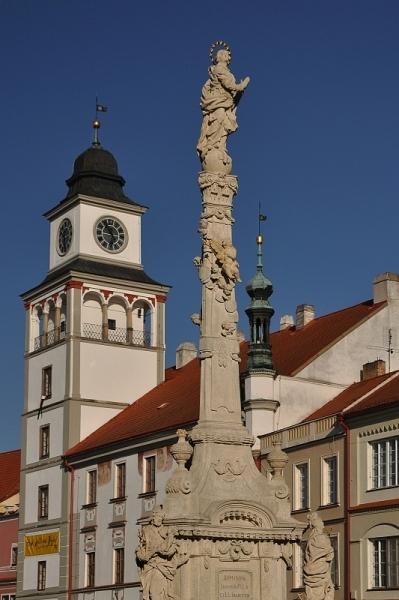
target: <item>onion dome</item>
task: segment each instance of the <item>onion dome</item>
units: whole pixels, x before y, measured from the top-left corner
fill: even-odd
[[[87,149],[77,157],[74,163],[73,174],[66,182],[69,189],[66,199],[68,199],[79,194],[84,195],[103,198],[133,204],[137,204],[124,194],[123,188],[125,184],[125,179],[118,173],[118,165],[116,160],[112,153],[102,147],[99,143],[93,145]]]

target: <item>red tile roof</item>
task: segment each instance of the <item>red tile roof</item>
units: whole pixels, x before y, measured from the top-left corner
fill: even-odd
[[[67,452],[65,456],[70,456],[102,447],[119,443],[120,441],[143,437],[150,434],[187,425],[198,421],[199,412],[200,362],[196,359],[179,369],[172,368],[166,369],[166,380],[120,413]],[[341,338],[346,333],[385,306],[385,302],[374,305],[371,300],[315,319],[298,331],[295,327],[273,333],[271,337],[274,364],[278,373],[284,375],[293,375],[319,354]],[[247,353],[247,342],[243,342],[240,347],[241,357],[240,372],[246,371]]]
[[[4,501],[18,493],[20,488],[20,469],[21,455],[20,450],[15,450],[6,452],[0,453],[0,502]]]
[[[136,401],[72,448],[67,452],[66,456],[72,455],[106,445],[116,444],[123,440],[136,438],[160,431],[181,427],[197,422],[199,415],[199,400],[200,374],[199,359],[194,359],[183,367],[177,370],[173,367],[166,370],[166,377],[165,381]]]
[[[309,415],[304,421],[309,421],[333,415],[346,411],[353,403],[388,379],[393,376],[392,372],[387,374],[368,379],[351,385],[331,400]]]
[[[349,407],[345,412],[345,414],[352,415],[369,410],[378,409],[392,405],[396,405],[399,412],[399,371],[390,374],[391,378],[386,380],[386,382],[380,387],[355,404]]]

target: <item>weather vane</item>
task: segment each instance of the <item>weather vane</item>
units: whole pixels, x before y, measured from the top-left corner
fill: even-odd
[[[95,117],[93,121],[94,136],[93,145],[94,146],[99,146],[101,145],[99,141],[98,133],[99,127],[100,129],[101,124],[98,118],[98,113],[101,112],[107,112],[108,109],[107,106],[98,103],[98,97],[96,97],[96,104]]]

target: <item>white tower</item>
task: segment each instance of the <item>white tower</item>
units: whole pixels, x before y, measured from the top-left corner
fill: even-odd
[[[116,159],[97,142],[75,159],[73,174],[67,181],[68,193],[60,203],[45,214],[50,223],[50,260],[48,276],[38,285],[22,295],[26,307],[25,390],[22,435],[22,461],[18,592],[25,598],[38,598],[43,594],[52,598],[66,598],[68,565],[60,557],[60,547],[67,546],[68,506],[67,478],[62,465],[62,456],[66,450],[106,422],[126,406],[163,380],[165,344],[164,336],[165,304],[168,287],[153,280],[144,272],[141,262],[141,218],[147,209],[127,197],[123,192],[124,180],[119,174]]]

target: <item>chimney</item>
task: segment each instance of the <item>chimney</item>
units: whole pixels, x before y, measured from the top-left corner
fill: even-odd
[[[361,381],[369,379],[385,374],[386,370],[386,365],[385,361],[381,359],[378,359],[372,362],[365,363],[361,371]]]
[[[296,311],[296,329],[300,329],[306,325],[310,322],[315,318],[315,309],[314,305],[306,304],[302,304],[297,306]]]
[[[390,272],[386,272],[376,276],[373,282],[373,297],[374,303],[378,303],[384,301],[399,300],[399,275],[395,273]]]
[[[188,342],[183,342],[177,347],[176,354],[176,369],[179,369],[184,366],[193,359],[197,357],[197,350],[195,344]]]
[[[294,319],[292,315],[291,315],[285,314],[287,315],[283,315],[280,319],[280,330],[283,330],[291,327],[294,326]]]

